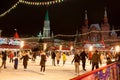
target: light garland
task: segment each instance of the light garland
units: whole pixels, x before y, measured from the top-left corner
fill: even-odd
[[[34,5],[39,6],[40,5],[45,6],[46,5],[50,5],[63,2],[65,0],[57,0],[51,1],[39,2],[34,2],[22,0],[19,0],[19,2],[25,4],[30,5]]]
[[[40,2],[33,2],[22,0],[20,0],[16,3],[10,8],[6,11],[4,13],[0,14],[0,17],[3,17],[4,16],[12,10],[16,8],[19,3],[30,5],[39,6],[46,6],[54,4],[63,2],[65,0],[56,0],[52,1]]]
[[[3,17],[4,16],[12,10],[16,8],[19,3],[19,0],[18,2],[14,4],[11,8],[4,12],[5,13],[0,14],[0,17]]]
[[[94,32],[97,33],[110,32],[114,31],[112,30],[110,31],[92,31],[81,34],[70,35],[66,35],[60,34],[53,36],[56,37],[72,37],[84,35],[87,35]],[[114,30],[115,32],[120,31],[120,30]]]

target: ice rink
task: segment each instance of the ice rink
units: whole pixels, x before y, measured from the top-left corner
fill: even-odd
[[[68,80],[72,78],[78,76],[74,74],[74,64],[71,64],[72,58],[73,60],[73,55],[69,55],[71,56],[67,56],[67,60],[65,65],[63,67],[62,63],[62,59],[61,58],[60,65],[52,66],[52,62],[51,57],[48,58],[46,64],[46,70],[45,74],[41,73],[40,72],[40,68],[39,61],[40,63],[40,58],[41,57],[37,56],[36,62],[31,61],[31,58],[28,62],[28,67],[26,71],[25,72],[22,64],[22,61],[19,61],[18,69],[16,71],[13,66],[15,65],[13,63],[9,63],[9,59],[7,59],[7,69],[2,68],[0,71],[0,80]],[[80,64],[80,75],[85,73],[91,71],[91,65],[90,65],[88,60],[87,59],[86,68],[87,71],[83,71],[82,68],[82,64]],[[103,66],[105,65],[105,61],[104,64],[101,65]],[[0,63],[1,65],[1,60]]]

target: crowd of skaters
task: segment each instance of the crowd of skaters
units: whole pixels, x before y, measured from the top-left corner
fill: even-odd
[[[69,52],[54,51],[56,50],[48,51],[46,52],[42,50],[38,52],[33,52],[30,50],[14,51],[9,51],[3,50],[5,51],[0,51],[0,57],[2,61],[0,68],[0,70],[3,66],[5,70],[7,68],[6,63],[7,58],[9,58],[9,62],[12,63],[14,62],[14,69],[17,69],[18,67],[19,60],[23,60],[23,67],[25,71],[27,68],[29,58],[30,59],[35,62],[36,58],[36,56],[40,56],[40,72],[43,73],[45,72],[45,68],[46,62],[48,57],[51,57],[52,61],[52,65],[55,66],[59,66],[61,58],[62,60],[63,66],[64,66],[67,59],[68,53]],[[84,49],[82,50],[76,49],[69,55],[74,55],[73,59],[72,59],[71,63],[74,63],[75,69],[75,75],[79,75],[80,71],[79,67],[81,66],[84,71],[88,70],[86,68],[86,60],[88,59],[90,62],[92,68],[90,69],[93,70],[94,70],[94,66],[96,69],[99,68],[99,64],[102,65],[104,59],[106,59],[106,65],[110,64],[112,63],[112,59],[114,59],[120,62],[120,52],[116,53],[113,53],[109,51],[105,52],[107,51],[97,51],[99,50],[91,51],[87,51]],[[82,65],[79,64],[81,63]]]
[[[75,67],[75,74],[78,75],[79,75],[80,70],[79,72],[80,68],[79,70],[80,63],[82,63],[82,68],[85,72],[86,71],[86,67],[85,69],[86,63],[87,58],[90,62],[91,68],[92,66],[91,71],[95,70],[93,69],[98,69],[100,64],[101,65],[105,62],[102,60],[106,60],[106,65],[110,64],[116,61],[120,62],[120,52],[113,52],[115,53],[108,51],[100,51],[96,50],[92,51],[85,51],[85,49],[82,50],[82,51],[78,49],[76,49],[74,55],[74,57],[71,63],[75,62],[74,63]]]
[[[15,51],[11,50],[7,51],[9,50],[3,50],[5,51],[0,51],[0,58],[2,61],[2,63],[0,65],[0,70],[2,68],[6,69],[7,67],[7,66],[6,62],[8,58],[9,62],[10,63],[14,63],[14,69],[18,69],[18,64],[20,60],[21,63],[21,59],[23,63],[23,67],[26,72],[28,64],[29,59],[31,59],[34,63],[35,61],[37,56],[40,56],[40,63],[39,63],[41,67],[40,70],[41,72],[45,72],[45,64],[47,60],[48,56],[49,58],[50,56],[53,61],[54,66],[57,65],[55,63],[56,61],[58,66],[59,65],[61,56],[61,55],[62,54],[57,51],[52,51],[51,53],[43,51],[44,50],[32,52],[31,50],[27,50]],[[63,64],[64,66],[66,59],[66,55],[64,51],[63,53]],[[53,53],[55,52],[54,60],[53,60],[53,56],[54,54]]]

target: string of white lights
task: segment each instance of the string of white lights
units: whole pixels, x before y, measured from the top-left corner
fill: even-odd
[[[3,17],[4,16],[12,10],[16,8],[19,3],[19,1],[16,3],[10,8],[6,11],[4,13],[0,14],[0,17]]]
[[[46,6],[54,4],[63,2],[65,0],[56,0],[52,1],[40,2],[33,2],[22,0],[20,0],[17,2],[10,8],[1,14],[0,13],[0,17],[2,17],[9,13],[10,11],[16,8],[19,3],[30,5],[39,6]]]
[[[112,32],[113,30],[109,31],[92,31],[81,34],[70,35],[66,35],[60,34],[53,36],[56,37],[72,37],[84,35],[87,35],[94,32],[97,33],[101,33],[108,32]],[[120,30],[114,30],[115,32],[120,31]]]
[[[65,0],[55,0],[51,1],[39,2],[34,2],[22,0],[19,0],[19,2],[24,4],[31,5],[36,5],[37,6],[42,5],[42,6],[46,5],[50,5],[63,2]]]

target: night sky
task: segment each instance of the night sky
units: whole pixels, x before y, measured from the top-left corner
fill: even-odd
[[[114,24],[115,29],[120,29],[120,0],[63,0],[65,1],[61,3],[48,6],[33,6],[24,4],[20,4],[14,9],[10,11],[11,12],[2,17],[0,17],[0,28],[2,31],[2,36],[5,37],[9,37],[13,36],[15,31],[14,29],[17,29],[18,32],[21,37],[24,36],[37,36],[39,32],[43,30],[44,21],[45,17],[46,10],[50,11],[49,12],[49,15],[51,31],[53,31],[55,35],[60,34],[75,34],[77,29],[78,30],[80,31],[84,21],[84,11],[86,10],[88,11],[88,15],[89,25],[94,23],[98,23],[101,24],[103,20],[104,14],[104,9],[106,6],[108,14],[108,19],[111,26],[113,26]],[[1,14],[13,6],[18,0],[0,0],[0,14]],[[48,1],[46,0],[28,0],[31,1]],[[49,1],[51,0],[47,0]]]

